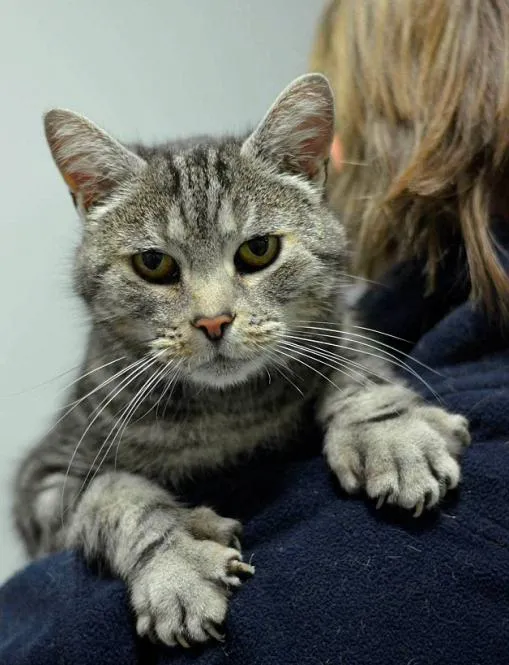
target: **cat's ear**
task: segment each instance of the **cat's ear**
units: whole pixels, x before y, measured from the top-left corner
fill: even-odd
[[[44,124],[47,141],[54,159],[78,207],[85,213],[96,204],[108,197],[115,189],[141,172],[146,167],[146,162],[123,146],[105,132],[83,116],[67,110],[55,109],[44,115]]]
[[[242,148],[243,154],[264,160],[281,172],[299,175],[318,185],[323,184],[326,176],[326,168],[334,133],[334,98],[328,81],[322,74],[307,74],[296,79],[282,92],[259,125],[245,142]]]

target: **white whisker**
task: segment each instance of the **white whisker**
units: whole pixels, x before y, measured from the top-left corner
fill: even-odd
[[[377,336],[382,336],[404,342],[408,344],[415,344],[411,340],[375,329],[358,325],[354,325],[349,323],[349,327],[359,330],[363,330],[374,334]],[[304,324],[325,325],[330,327],[324,330],[337,332],[339,334],[343,334],[344,330],[340,328],[337,328],[337,322],[314,320],[305,320],[303,319],[296,322],[298,324]],[[412,356],[410,356],[401,350],[389,345],[391,349],[409,357],[416,361]],[[372,336],[366,336],[366,338],[375,341]],[[426,366],[427,369],[433,369]]]
[[[183,358],[175,364],[173,360],[170,360],[167,374],[164,375],[163,380],[167,380],[167,376],[170,375],[171,377],[167,382],[167,384],[165,387],[156,403],[155,408],[156,409],[155,414],[156,422],[158,417],[159,407],[167,393],[171,390],[174,381],[177,375],[179,368],[183,361]]]
[[[36,390],[45,386],[73,372],[81,366],[79,365],[76,366],[64,371],[53,377],[28,388],[23,389],[17,392],[16,392],[1,396],[0,399],[8,399],[20,396]]]
[[[387,377],[379,373],[357,361],[337,353],[332,354],[332,356],[342,363],[359,369],[358,373],[372,383],[367,375],[370,374],[389,383],[394,383]],[[329,357],[323,346],[330,346],[337,349],[353,350],[349,346],[339,343],[324,342],[321,340],[317,340],[299,335],[282,335],[285,340],[289,339],[301,343],[304,341],[313,344],[316,351],[317,346],[318,350]],[[366,352],[365,355],[373,355]]]
[[[90,483],[95,478],[99,470],[106,459],[120,432],[124,432],[123,423],[127,424],[130,418],[146,394],[147,387],[152,387],[166,369],[165,365],[161,370],[152,375],[144,382],[142,386],[135,394],[124,408],[100,447],[91,465],[78,494],[85,488],[93,468],[102,451],[106,446],[115,429],[117,430],[111,442],[108,446],[101,460],[90,479]],[[144,371],[153,365],[158,358],[152,358],[152,362],[141,371]]]
[[[62,489],[61,502],[61,514],[63,522],[65,512],[63,503],[66,483],[73,463],[79,448],[86,435],[96,420],[105,409],[124,389],[144,372],[163,352],[161,351],[157,356],[148,358],[144,357],[131,364],[129,368],[131,372],[128,377],[123,379],[119,387],[113,388],[94,411],[97,411],[94,416],[89,422],[85,430],[81,436],[71,456],[66,472]],[[119,372],[113,378],[117,377],[121,373]],[[77,495],[79,496],[81,492],[81,488]]]
[[[321,372],[316,368],[306,363],[299,358],[297,358],[289,353],[287,348],[284,353],[278,346],[275,350],[278,353],[292,360],[301,364],[322,377],[339,391],[343,392],[341,388],[334,383],[331,379]],[[307,355],[305,354],[296,352],[300,355]]]
[[[63,407],[63,408],[70,407],[52,426],[47,432],[45,436],[51,433],[62,420],[70,414],[77,406],[107,385],[121,376],[125,374],[144,361],[146,357],[144,357],[135,361],[126,367],[111,376],[79,399]]]
[[[255,347],[268,354],[274,364],[273,369],[278,372],[283,379],[287,381],[290,385],[294,387],[300,395],[304,397],[304,393],[302,391],[285,373],[287,369],[291,374],[300,378],[293,370],[282,363],[277,357],[274,351],[269,348],[264,348],[259,344],[255,343]]]
[[[358,376],[353,375],[342,367],[338,357],[334,365],[329,364],[334,361],[330,354],[326,354],[320,351],[315,350],[307,346],[285,341],[284,343],[285,347],[302,351],[304,355],[308,356],[310,355],[319,362],[330,369],[341,373],[345,375],[349,378],[362,384],[361,380],[370,381],[364,374],[356,370],[353,370]],[[329,363],[325,362],[324,358],[329,361]]]
[[[413,344],[414,342],[404,338],[388,333],[384,332],[374,329],[358,325],[352,325],[353,328],[370,332],[387,337],[410,344]]]
[[[163,411],[162,418],[165,419],[167,406],[171,399],[174,390],[180,377],[181,373],[181,366],[184,362],[182,359],[178,364],[175,370],[174,378],[170,382],[170,386],[171,386],[168,397],[166,399],[165,405]]]
[[[361,353],[365,355],[374,357],[405,370],[410,374],[417,378],[431,393],[440,403],[440,397],[427,381],[415,370],[403,360],[385,350],[378,347],[376,345],[350,338],[348,333],[341,333],[342,339],[351,344],[355,344],[367,347],[379,352],[377,353],[370,352],[363,349],[353,348],[352,346],[340,343],[322,342],[315,339],[303,337],[306,333],[298,333],[303,341],[312,342],[316,344],[320,344],[337,348],[347,349],[356,353]],[[307,332],[307,334],[315,334],[319,337],[338,339],[338,335],[332,335]]]
[[[297,328],[301,328],[309,330],[326,331],[319,336],[337,338],[338,336],[342,337],[359,338],[363,340],[368,340],[370,346],[384,352],[380,347],[386,348],[405,357],[426,369],[442,377],[442,374],[433,368],[427,365],[421,361],[393,346],[375,339],[371,336],[364,335],[359,333],[355,333],[347,330],[324,328],[313,326],[296,326]],[[369,345],[365,342],[357,342],[356,343]],[[335,335],[330,335],[331,332],[335,332]],[[320,335],[317,331],[316,336]],[[374,345],[378,345],[378,347],[372,346]],[[356,341],[354,338],[352,342]]]
[[[153,376],[149,378],[128,404],[109,433],[107,439],[111,436],[112,432],[117,429],[112,441],[105,453],[98,467],[94,473],[93,479],[106,459],[111,449],[117,440],[114,462],[114,468],[117,469],[117,462],[119,449],[122,438],[128,426],[140,421],[154,409],[154,405],[134,421],[132,421],[132,417],[145,398],[149,396],[152,391],[171,367],[164,365],[161,370],[156,372]]]

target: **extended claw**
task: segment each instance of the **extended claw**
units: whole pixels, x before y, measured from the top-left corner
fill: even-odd
[[[229,562],[229,573],[236,575],[246,575],[250,576],[254,575],[255,571],[255,567],[251,565],[241,561],[237,559],[235,559]]]
[[[207,623],[204,627],[205,630],[211,637],[219,642],[224,642],[225,638],[225,635],[221,633],[215,628],[213,624],[209,623]]]
[[[416,505],[415,511],[413,515],[414,518],[417,518],[421,516],[423,512],[425,503],[424,499],[421,499]]]
[[[192,647],[191,646],[184,637],[178,634],[176,634],[175,637],[176,641],[184,648],[186,649],[190,649]]]
[[[449,488],[448,487],[447,481],[445,479],[441,478],[439,481],[439,498],[442,500],[447,493]]]
[[[379,497],[376,505],[376,510],[379,510],[383,505],[387,498],[387,496],[385,495],[383,495]]]

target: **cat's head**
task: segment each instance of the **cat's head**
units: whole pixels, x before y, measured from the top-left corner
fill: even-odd
[[[83,221],[83,238],[76,256],[75,285],[90,309],[95,325],[104,326],[126,348],[135,349],[137,353],[158,352],[161,362],[172,362],[184,378],[218,388],[237,383],[279,364],[287,364],[291,351],[280,343],[288,340],[296,324],[329,316],[339,292],[340,270],[345,254],[345,234],[339,222],[329,211],[323,198],[327,164],[334,126],[334,104],[329,84],[322,75],[301,76],[282,92],[255,131],[244,140],[200,140],[154,148],[127,148],[83,117],[65,110],[51,110],[45,117],[46,136],[54,158],[72,194]]]

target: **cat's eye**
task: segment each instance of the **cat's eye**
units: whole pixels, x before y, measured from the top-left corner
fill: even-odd
[[[138,275],[147,281],[159,284],[170,284],[176,282],[179,277],[179,269],[175,260],[170,256],[156,250],[146,250],[132,256],[132,262],[133,268]]]
[[[239,248],[234,259],[237,270],[242,273],[254,272],[265,268],[271,264],[277,257],[279,253],[281,242],[279,236],[270,235],[266,235],[253,238],[243,243]]]

